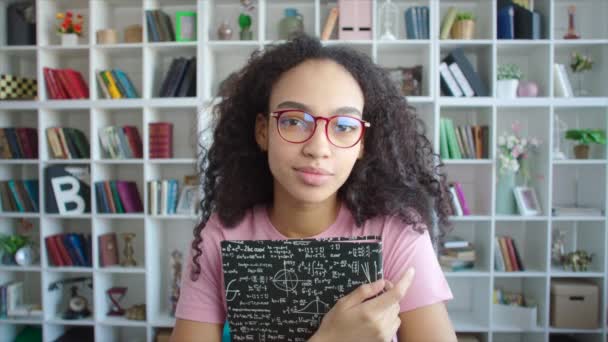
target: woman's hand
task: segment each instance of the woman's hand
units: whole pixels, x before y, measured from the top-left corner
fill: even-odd
[[[340,299],[336,304],[324,317],[318,330],[308,342],[343,341],[359,341],[382,342],[390,341],[398,330],[401,323],[399,316],[400,307],[399,303],[407,291],[412,281],[414,274],[414,269],[410,268],[395,286],[389,281],[381,279],[373,283],[361,285],[354,291]],[[386,287],[387,291],[374,298],[366,300],[377,295]]]

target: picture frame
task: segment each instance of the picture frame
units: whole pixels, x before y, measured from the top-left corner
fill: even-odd
[[[388,74],[391,81],[403,96],[422,96],[422,89],[423,67],[422,65],[416,65],[411,67],[402,67],[384,68]]]
[[[517,186],[513,189],[516,202],[519,211],[521,215],[526,216],[533,216],[541,214],[541,208],[534,188],[526,186]]]
[[[197,40],[197,15],[195,11],[177,11],[175,15],[176,35],[176,41],[181,42],[188,42]]]
[[[199,201],[199,190],[197,185],[185,185],[182,190],[178,203],[176,213],[182,215],[195,215],[197,206]]]

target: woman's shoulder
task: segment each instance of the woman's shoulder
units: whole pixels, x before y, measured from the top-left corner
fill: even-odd
[[[400,215],[378,215],[365,221],[364,226],[364,230],[371,235],[378,235],[382,236],[383,240],[407,237],[414,238],[418,237],[427,230],[427,224],[423,222],[422,217],[414,208],[409,210],[410,218],[409,222]]]
[[[229,225],[225,223],[217,212],[215,212],[210,216],[201,232],[203,239],[206,237],[210,237],[216,240],[247,240],[253,231],[255,231],[254,227],[256,226],[256,214],[259,208],[253,207],[245,211],[242,218],[234,225]]]

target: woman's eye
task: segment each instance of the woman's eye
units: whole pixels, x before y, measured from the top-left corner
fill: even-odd
[[[354,131],[356,128],[356,127],[348,125],[341,125],[339,124],[335,126],[335,129],[337,132],[346,133]]]
[[[289,127],[302,126],[302,127],[306,126],[305,122],[302,120],[294,118],[283,118],[281,121],[281,125],[285,127]]]

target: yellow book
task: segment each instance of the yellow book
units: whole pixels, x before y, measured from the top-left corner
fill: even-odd
[[[103,70],[102,75],[104,78],[104,80],[107,79],[108,85],[108,90],[112,99],[118,99],[122,98],[122,96],[116,84],[116,80],[113,77],[111,72],[109,71],[104,71]]]

